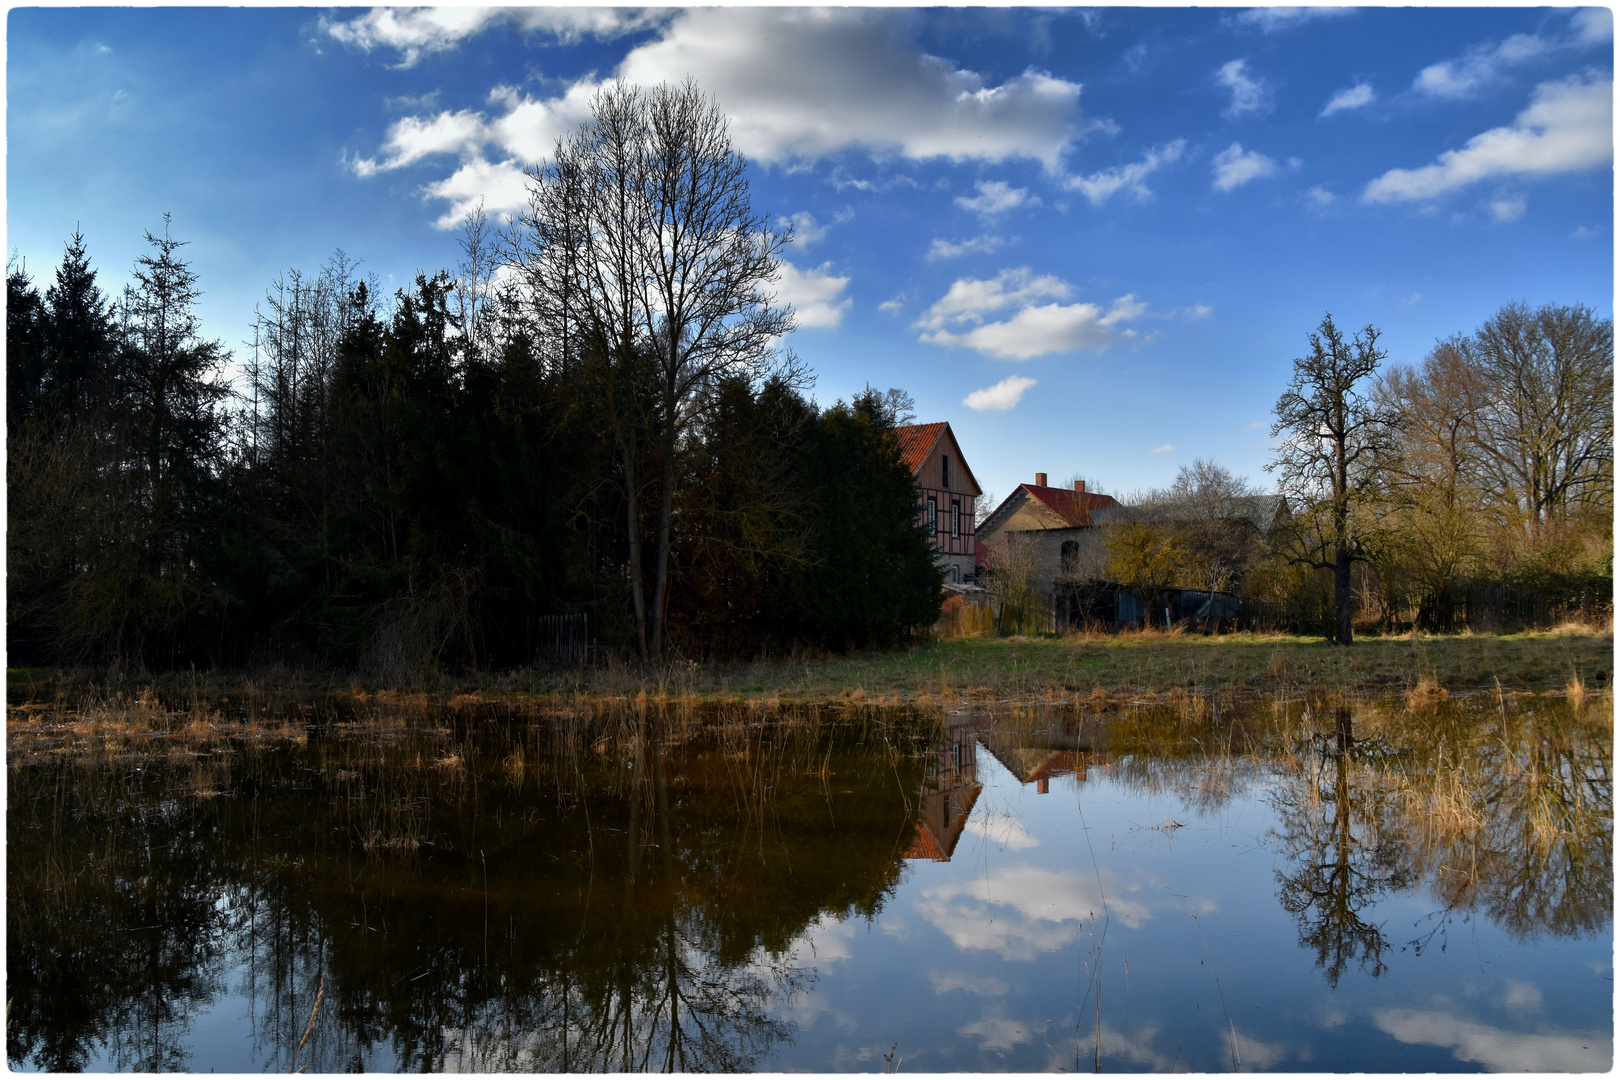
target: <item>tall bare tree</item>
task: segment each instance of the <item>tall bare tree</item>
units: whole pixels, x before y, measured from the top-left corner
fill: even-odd
[[[1351,565],[1369,558],[1369,543],[1379,530],[1374,504],[1386,480],[1398,418],[1369,396],[1367,383],[1387,354],[1376,347],[1380,332],[1369,324],[1347,342],[1329,314],[1309,337],[1310,352],[1295,360],[1292,383],[1275,405],[1276,422],[1271,429],[1272,438],[1282,438],[1273,461],[1265,467],[1278,475],[1279,488],[1300,510],[1280,536],[1286,557],[1293,563],[1333,570],[1336,621],[1331,641],[1351,645]]]
[[[725,119],[711,100],[691,82],[648,90],[615,84],[594,99],[591,122],[559,143],[552,163],[531,173],[529,205],[509,237],[509,257],[529,289],[528,301],[558,347],[555,363],[581,365],[596,391],[620,461],[632,601],[640,652],[646,660],[662,659],[671,531],[677,481],[676,455],[707,394],[723,376],[763,377],[773,366],[777,341],[794,327],[791,310],[775,304],[770,288],[778,273],[779,253],[792,234],[772,232],[768,216],[752,210],[744,160],[732,148]]]
[[[1536,541],[1568,511],[1582,504],[1612,504],[1614,416],[1613,411],[1613,325],[1586,307],[1548,305],[1533,311],[1524,303],[1507,304],[1470,339],[1459,342],[1486,392],[1477,420],[1477,436],[1485,477],[1519,512],[1522,528]]]

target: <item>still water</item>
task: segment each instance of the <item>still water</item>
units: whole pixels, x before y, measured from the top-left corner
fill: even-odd
[[[1052,710],[876,711],[557,707],[368,700],[102,703],[94,709],[12,704],[8,718],[8,1064],[19,1070],[347,1071],[352,1070],[1187,1071],[1590,1071],[1612,1066],[1612,699],[1488,695],[1448,701],[1183,698]]]

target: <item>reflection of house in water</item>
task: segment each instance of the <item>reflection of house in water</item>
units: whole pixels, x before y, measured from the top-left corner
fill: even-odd
[[[925,859],[942,862],[949,861],[982,788],[976,776],[976,735],[986,727],[985,722],[976,717],[951,717],[947,722],[945,738],[937,744],[921,789],[921,818],[915,825],[915,834],[904,855],[906,859]]]
[[[1022,784],[1036,783],[1038,794],[1048,794],[1051,778],[1073,774],[1079,783],[1085,781],[1087,764],[1101,764],[1105,761],[1097,730],[1082,724],[1079,717],[1055,711],[1032,722],[1007,722],[985,731],[979,739],[996,759]]]

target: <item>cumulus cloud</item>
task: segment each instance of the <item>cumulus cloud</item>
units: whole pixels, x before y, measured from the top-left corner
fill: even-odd
[[[1228,191],[1256,179],[1272,175],[1277,171],[1277,163],[1265,155],[1255,151],[1245,151],[1237,141],[1214,157],[1214,189],[1221,191]]]
[[[996,235],[985,235],[961,241],[949,241],[939,237],[932,241],[926,257],[930,261],[955,258],[969,254],[990,253],[1000,249],[1005,243],[1004,238]]]
[[[1037,382],[1033,379],[1021,376],[1011,376],[992,386],[972,392],[962,401],[966,407],[979,411],[1007,411],[1017,405],[1025,392]],[[1036,841],[1016,824],[993,832],[998,842],[1015,849],[1034,845]],[[993,831],[991,825],[974,820],[968,823],[966,829],[989,837]]]
[[[1539,85],[1533,93],[1531,103],[1510,125],[1492,129],[1470,139],[1461,150],[1446,150],[1433,164],[1415,169],[1392,169],[1366,186],[1362,200],[1375,203],[1430,199],[1483,180],[1511,176],[1526,178],[1549,176],[1613,164],[1613,121],[1612,84],[1607,78],[1573,77]]]
[[[1008,183],[1001,181],[981,182],[975,185],[979,194],[973,197],[959,196],[954,200],[957,205],[987,217],[993,217],[1022,206],[1035,206],[1040,204],[1039,198],[1029,194],[1027,189],[1011,187]]]
[[[1372,1017],[1379,1028],[1402,1043],[1449,1048],[1456,1060],[1481,1064],[1493,1071],[1532,1073],[1604,1071],[1612,1067],[1613,1039],[1606,1032],[1580,1033],[1507,1031],[1435,1011],[1376,1009]]]
[[[1325,117],[1337,112],[1365,107],[1375,100],[1375,92],[1369,83],[1360,83],[1355,86],[1338,91],[1325,106],[1320,115]]]
[[[975,1037],[980,1039],[980,1051],[1006,1052],[1021,1044],[1031,1042],[1034,1036],[1033,1026],[1025,1021],[1011,1019],[1001,1015],[992,1015],[958,1028],[958,1034],[965,1037]]]
[[[1233,21],[1238,24],[1256,27],[1266,33],[1272,33],[1290,29],[1310,21],[1347,16],[1354,11],[1350,8],[1280,6],[1249,9],[1235,16]]]
[[[381,9],[347,22],[327,24],[327,33],[358,48],[390,47],[412,62],[426,51],[443,49],[504,19],[529,27],[603,34],[656,24],[660,34],[629,52],[611,77],[643,87],[694,79],[719,103],[738,152],[758,162],[792,164],[851,149],[881,158],[994,162],[1035,159],[1054,172],[1080,132],[1079,84],[1032,68],[992,86],[982,75],[921,50],[910,40],[908,12],[878,8],[698,8],[646,17],[612,9],[540,9],[515,15],[454,9],[397,12]],[[359,158],[353,167],[362,175],[413,164],[439,153],[534,165],[548,161],[558,138],[578,128],[603,81],[593,76],[575,83],[560,97],[531,97],[509,87],[496,87],[487,109],[402,118],[389,128],[379,155]]]
[[[425,54],[453,49],[464,39],[500,25],[523,32],[544,32],[567,44],[587,36],[611,37],[641,29],[668,16],[663,11],[600,7],[535,7],[508,9],[476,7],[437,7],[429,8],[375,8],[346,22],[323,17],[319,24],[334,40],[369,53],[377,49],[392,50],[399,55],[398,67],[411,67]]]
[[[1087,349],[1103,350],[1122,338],[1135,338],[1137,332],[1120,326],[1143,315],[1148,307],[1130,294],[1117,299],[1106,309],[1094,303],[1057,304],[1040,301],[1068,299],[1073,287],[1054,276],[1033,276],[1027,267],[1004,271],[992,280],[960,279],[913,325],[923,331],[918,340],[931,344],[968,347],[992,358],[1021,361],[1044,355]],[[1009,318],[987,322],[986,317],[1014,309]]]
[[[1269,108],[1270,95],[1262,81],[1248,76],[1245,59],[1237,59],[1228,62],[1218,70],[1215,80],[1231,92],[1232,100],[1225,112],[1230,118]]]
[[[729,116],[738,150],[756,160],[774,162],[815,158],[847,147],[909,158],[994,161],[1035,159],[1054,169],[1078,132],[1080,85],[1031,68],[993,87],[980,75],[920,50],[909,40],[909,12],[876,8],[697,8],[676,16],[660,39],[635,49],[618,68],[619,77],[644,86],[694,77]]]
[[[1122,188],[1140,199],[1150,198],[1152,193],[1143,182],[1146,177],[1163,166],[1179,160],[1185,149],[1185,139],[1176,139],[1170,143],[1148,150],[1141,160],[1125,166],[1104,170],[1087,176],[1069,178],[1063,183],[1067,189],[1080,191],[1095,205],[1101,205]]]
[[[1318,207],[1325,207],[1336,201],[1337,195],[1320,185],[1315,185],[1306,192],[1308,198]]]
[[[830,263],[803,271],[785,261],[781,263],[780,277],[776,285],[777,300],[794,306],[796,325],[802,328],[814,327],[834,328],[840,325],[852,302],[850,298],[839,299],[850,279],[834,276],[829,271]]]
[[[450,207],[434,224],[442,229],[454,229],[480,204],[491,217],[502,218],[527,204],[527,176],[520,167],[509,161],[491,162],[480,156],[475,156],[461,165],[450,177],[428,184],[423,190],[428,197],[447,201]]]

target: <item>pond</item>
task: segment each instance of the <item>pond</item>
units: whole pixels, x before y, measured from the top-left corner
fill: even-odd
[[[14,1070],[928,1071],[1592,1071],[1612,1066],[1612,699],[1488,694],[1458,698],[1223,697],[1181,693],[1142,701],[1082,700],[1060,709],[906,710],[325,698],[12,704],[8,714],[8,1061]]]

